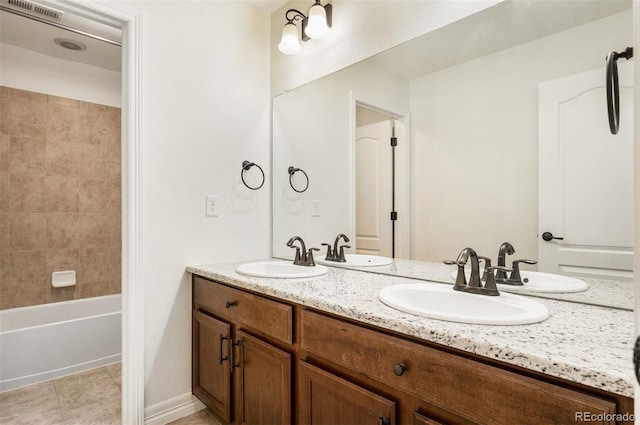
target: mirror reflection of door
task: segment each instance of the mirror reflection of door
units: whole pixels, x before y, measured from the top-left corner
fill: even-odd
[[[394,230],[395,224],[391,217],[392,211],[396,211],[394,195],[396,191],[394,173],[394,149],[391,145],[391,139],[396,136],[397,127],[402,125],[400,121],[396,121],[393,116],[360,106],[356,110],[356,254],[380,255],[390,257],[395,257],[399,234]]]
[[[631,63],[622,63],[620,69],[620,97],[621,125],[619,133],[614,136],[609,133],[606,114],[605,91],[605,71],[599,69],[565,77],[540,84],[539,139],[539,271],[586,277],[614,279],[631,279],[633,275],[633,183],[634,179],[633,148],[633,83]],[[548,232],[547,240],[542,239],[543,232]]]

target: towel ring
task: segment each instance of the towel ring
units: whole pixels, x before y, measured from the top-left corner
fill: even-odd
[[[306,191],[309,186],[309,180],[308,176],[305,171],[299,168],[295,168],[292,166],[288,167],[289,181],[290,185],[295,192],[302,193]],[[299,171],[304,174],[304,175],[306,179],[306,186],[301,190],[296,189],[293,184],[292,179],[293,175]]]
[[[633,48],[628,47],[622,52],[611,52],[606,58],[606,85],[607,107],[610,132],[614,135],[618,133],[619,127],[620,110],[619,103],[619,86],[617,60],[621,58],[628,60],[633,57]]]
[[[265,175],[263,169],[258,165],[252,162],[245,160],[242,164],[241,177],[243,184],[248,188],[252,190],[257,190],[261,188],[264,184],[265,182]],[[259,169],[262,174],[262,181],[259,186],[255,187],[249,186],[244,179],[244,172],[249,170],[252,166],[256,166]]]

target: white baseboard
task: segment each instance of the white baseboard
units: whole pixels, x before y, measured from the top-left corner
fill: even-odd
[[[145,408],[145,416],[144,425],[164,425],[197,412],[205,408],[204,404],[191,393],[188,393]]]

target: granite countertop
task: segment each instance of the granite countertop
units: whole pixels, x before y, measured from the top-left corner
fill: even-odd
[[[323,276],[304,279],[276,279],[256,278],[238,274],[234,268],[247,261],[193,266],[186,267],[188,272],[229,284],[361,322],[476,354],[528,369],[632,398],[634,389],[632,360],[634,315],[632,311],[540,298],[535,299],[549,308],[550,317],[542,322],[528,325],[506,326],[473,325],[436,320],[404,313],[387,306],[378,300],[377,293],[385,286],[416,282],[408,278],[333,267]]]
[[[527,293],[525,289],[513,293],[522,294],[539,297],[570,301],[602,306],[633,310],[634,297],[633,292],[633,282],[626,280],[620,280],[585,278],[580,278],[588,283],[589,287],[586,291],[571,293]],[[394,263],[388,266],[372,267],[358,267],[348,266],[345,262],[341,267],[373,273],[384,274],[415,279],[449,283],[454,284],[455,278],[451,276],[456,270],[456,266],[446,265],[441,262],[434,262],[411,260],[394,259]]]

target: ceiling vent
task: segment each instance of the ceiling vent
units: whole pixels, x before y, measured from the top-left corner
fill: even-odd
[[[41,6],[30,2],[25,0],[8,0],[7,3],[13,7],[21,9],[47,18],[51,20],[58,21],[62,20],[63,12],[53,9]]]

